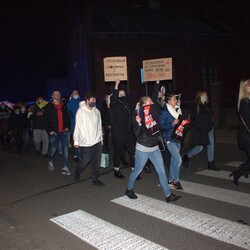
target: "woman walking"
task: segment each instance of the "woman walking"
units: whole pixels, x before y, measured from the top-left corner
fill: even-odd
[[[250,171],[250,79],[246,79],[248,80],[242,80],[240,83],[238,102],[238,107],[237,107],[239,114],[240,117],[240,121],[238,129],[238,141],[239,147],[244,149],[247,155],[248,159],[246,162],[240,165],[239,169],[233,172],[228,176],[233,176],[233,181],[235,185],[239,186],[238,179],[243,175],[248,178],[248,171]]]
[[[167,143],[167,147],[169,152],[170,152],[171,158],[170,156],[169,177],[169,184],[174,186],[174,188],[178,190],[182,190],[183,189],[179,180],[180,168],[182,161],[180,154],[180,150],[181,146],[180,142],[179,142],[172,138],[172,134],[174,130],[175,126],[175,125],[179,123],[179,114],[175,109],[176,103],[177,105],[177,100],[175,94],[173,93],[169,93],[165,95],[166,104],[162,110],[161,112],[160,119],[161,125],[163,129],[163,134],[164,138]]]
[[[158,175],[160,184],[163,190],[167,203],[173,202],[181,198],[172,193],[171,192],[168,186],[168,181],[166,175],[163,161],[161,153],[158,144],[159,133],[161,128],[160,126],[159,117],[156,106],[152,101],[150,97],[145,96],[140,99],[139,104],[137,108],[137,113],[136,118],[134,122],[134,131],[137,138],[136,144],[135,157],[135,166],[134,170],[130,173],[128,185],[125,193],[130,199],[134,199],[138,198],[133,189],[136,179],[139,175],[143,169],[148,159],[152,162]]]
[[[193,145],[194,147],[190,149],[188,153],[182,159],[184,167],[187,168],[189,167],[189,162],[193,156],[198,155],[203,149],[205,145],[207,148],[207,156],[208,164],[207,169],[210,170],[219,171],[220,169],[215,166],[214,159],[214,129],[213,118],[211,110],[208,104],[209,103],[208,94],[205,90],[201,90],[197,92],[195,99],[195,103],[192,108],[190,114],[190,120],[192,128],[190,134],[190,145]]]

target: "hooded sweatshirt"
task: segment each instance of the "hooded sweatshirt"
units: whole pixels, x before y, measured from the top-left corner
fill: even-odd
[[[101,115],[99,110],[95,107],[91,109],[88,108],[84,100],[79,105],[79,109],[77,110],[75,124],[75,128],[73,137],[74,141],[74,145],[78,145],[82,147],[90,147],[102,141],[103,140],[102,135],[102,128]]]

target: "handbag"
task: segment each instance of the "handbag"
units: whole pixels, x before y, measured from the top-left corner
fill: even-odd
[[[108,168],[109,166],[109,154],[105,153],[102,153],[101,158],[101,162],[100,167],[104,168]]]

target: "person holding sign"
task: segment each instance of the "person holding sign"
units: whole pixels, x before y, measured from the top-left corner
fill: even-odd
[[[158,141],[159,136],[161,128],[159,119],[159,115],[156,104],[154,104],[149,96],[145,96],[140,99],[136,109],[137,113],[136,117],[134,120],[134,131],[137,138],[135,154],[135,167],[129,176],[129,180],[125,194],[127,196],[131,199],[135,199],[138,198],[133,189],[136,178],[138,177],[148,159],[152,162],[158,175],[159,181],[163,191],[166,198],[166,202],[168,203],[176,201],[181,197],[177,196],[171,192],[168,185],[168,181],[166,175],[162,156],[159,148]]]
[[[132,168],[134,167],[134,163],[135,143],[136,142],[135,137],[133,130],[133,125],[132,123],[134,111],[131,106],[129,102],[127,101],[126,94],[124,90],[119,89],[120,80],[118,78],[115,82],[115,86],[113,92],[113,94],[110,99],[111,117],[111,135],[114,151],[113,163],[114,167],[114,176],[117,178],[124,178],[120,170],[120,162],[124,148],[125,146],[129,154],[129,163]]]
[[[166,100],[166,104],[161,111],[160,120],[163,131],[163,136],[167,143],[167,146],[170,153],[171,154],[169,170],[169,183],[173,185],[174,188],[178,190],[182,190],[183,189],[180,183],[179,178],[180,172],[180,168],[182,161],[182,159],[180,153],[181,143],[175,140],[172,136],[174,130],[176,126],[179,122],[179,114],[176,110],[175,108],[177,104],[177,100],[175,94],[173,93],[167,93],[165,96]]]

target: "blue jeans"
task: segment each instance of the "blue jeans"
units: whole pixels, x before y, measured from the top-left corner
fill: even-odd
[[[80,148],[77,148],[73,147],[74,154],[73,152],[74,157],[78,157],[76,158],[80,159]],[[69,142],[70,142],[72,138],[73,141],[74,128],[71,128],[70,131],[70,137]],[[73,142],[72,144],[74,144]]]
[[[167,145],[169,151],[171,155],[170,161],[169,174],[169,181],[176,183],[179,181],[180,168],[182,161],[182,157],[181,159],[180,152],[181,144],[177,142],[173,141],[169,141]]]
[[[60,132],[56,134],[51,135],[49,136],[50,144],[50,148],[48,156],[48,160],[51,161],[53,161],[54,156],[58,148],[58,145],[60,141],[62,153],[62,167],[67,166],[68,166],[68,132],[64,131],[65,132]]]
[[[209,162],[213,161],[214,159],[214,129],[211,129],[213,130],[209,131],[208,135],[210,144],[206,146],[207,148],[207,158]],[[199,153],[203,150],[203,146],[194,146],[193,148],[189,150],[188,155],[187,153],[188,158],[191,158]]]
[[[160,153],[159,147],[156,151],[152,152],[143,152],[136,149],[135,154],[135,166],[134,170],[130,173],[129,180],[127,188],[129,190],[133,189],[134,184],[136,180],[136,179],[143,169],[148,159],[150,159],[150,160],[154,166],[159,178],[159,181],[165,195],[166,196],[170,196],[171,192],[168,185],[168,181],[166,175],[163,161],[161,151]]]
[[[26,150],[28,149],[29,139],[29,128],[24,128],[23,133],[23,149]]]

